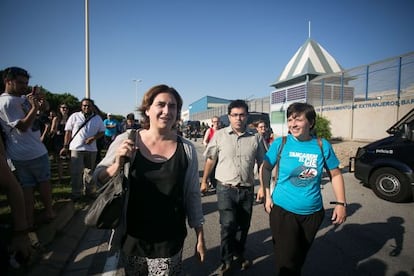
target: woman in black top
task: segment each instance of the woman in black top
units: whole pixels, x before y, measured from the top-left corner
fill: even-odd
[[[96,169],[97,181],[103,183],[123,166],[123,156],[132,157],[129,173],[130,180],[128,201],[126,213],[126,231],[123,236],[121,247],[123,252],[126,275],[180,275],[182,271],[182,250],[185,238],[187,234],[186,219],[191,227],[195,229],[197,242],[196,253],[200,261],[204,260],[205,250],[203,228],[203,218],[199,188],[198,165],[195,148],[190,142],[178,136],[175,129],[179,116],[182,104],[182,100],[177,91],[173,88],[163,85],[159,85],[152,88],[145,94],[140,109],[142,120],[142,129],[137,132],[135,142],[126,138],[127,134],[119,135],[111,145],[105,157]]]
[[[50,136],[52,137],[53,149],[54,158],[58,165],[58,172],[59,182],[61,182],[63,174],[63,168],[62,159],[66,158],[63,156],[59,156],[59,151],[63,148],[65,131],[65,125],[69,115],[69,110],[67,104],[62,104],[59,106],[59,110],[54,118],[53,118],[51,127]]]

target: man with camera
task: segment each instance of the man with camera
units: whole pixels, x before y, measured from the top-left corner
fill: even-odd
[[[28,93],[28,84],[30,76],[26,70],[18,67],[9,67],[4,70],[2,79],[5,86],[5,90],[0,97],[0,122],[5,135],[5,145],[8,158],[10,158],[16,170],[16,174],[23,189],[25,203],[27,226],[31,229],[34,223],[33,212],[34,214],[34,188],[38,187],[41,199],[45,207],[44,221],[49,221],[55,218],[55,213],[52,207],[52,201],[50,179],[51,176],[48,152],[45,146],[41,141],[40,136],[40,130],[33,125],[36,118],[36,113],[44,107],[46,103],[44,95],[41,91],[40,87],[35,86],[32,91]]]

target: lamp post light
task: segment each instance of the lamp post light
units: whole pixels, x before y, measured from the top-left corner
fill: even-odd
[[[135,82],[135,87],[136,101],[136,105],[135,107],[137,110],[138,106],[138,84],[143,81],[140,79],[134,79],[131,81]],[[139,112],[138,114],[138,110],[135,111],[136,115],[136,118],[138,118]]]

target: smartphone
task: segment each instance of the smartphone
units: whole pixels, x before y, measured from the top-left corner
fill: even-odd
[[[37,86],[33,86],[32,89],[32,95],[35,96],[37,95],[38,91],[38,86],[36,85]]]

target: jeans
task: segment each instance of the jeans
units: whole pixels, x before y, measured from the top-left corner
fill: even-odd
[[[234,256],[243,256],[245,249],[245,245],[251,221],[253,201],[254,201],[254,187],[242,187],[244,188],[229,187],[218,183],[216,191],[218,203],[218,208],[220,217],[221,231],[221,244],[220,249],[222,262],[228,264],[232,262]]]
[[[92,173],[95,168],[95,163],[97,152],[83,151],[75,151],[71,150],[71,163],[70,167],[71,173],[72,197],[76,198],[80,197],[83,193],[85,188],[87,193],[92,192],[93,188],[89,186],[91,185],[85,181],[88,178],[84,176],[85,168],[87,172]]]

